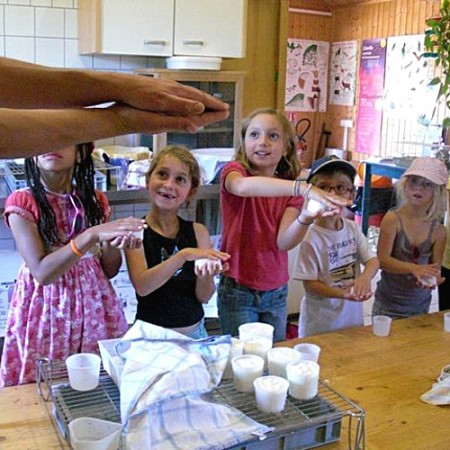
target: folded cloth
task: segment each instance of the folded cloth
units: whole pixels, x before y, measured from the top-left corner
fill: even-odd
[[[125,430],[127,450],[149,448],[153,450],[172,449],[190,450],[195,449],[223,449],[243,443],[256,435],[262,436],[273,429],[256,422],[234,408],[209,401],[207,393],[219,384],[226,365],[231,345],[231,336],[215,336],[196,341],[178,333],[140,321],[137,322],[116,346],[117,354],[125,360],[120,384],[122,421]]]
[[[427,403],[434,405],[445,405],[450,404],[450,377],[447,377],[438,382],[433,385],[431,389],[420,397],[421,400]]]

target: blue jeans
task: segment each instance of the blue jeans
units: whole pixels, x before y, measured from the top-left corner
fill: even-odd
[[[229,334],[232,336],[238,336],[239,332],[239,325],[251,322],[261,322],[269,324],[274,327],[274,341],[281,341],[286,339],[287,315],[287,284],[281,287],[273,290],[267,291],[254,290],[238,283],[233,279],[228,277],[222,276],[218,288],[218,310],[220,322],[223,334]]]
[[[192,332],[185,335],[195,340],[203,339],[208,337],[208,334],[205,327],[205,319],[203,318]]]

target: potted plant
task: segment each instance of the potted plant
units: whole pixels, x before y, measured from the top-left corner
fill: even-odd
[[[425,38],[424,45],[426,52],[423,56],[435,57],[436,67],[441,69],[441,75],[436,77],[431,80],[430,85],[439,85],[438,100],[443,98],[447,109],[445,117],[442,123],[443,129],[450,127],[450,117],[448,117],[448,112],[450,108],[450,0],[442,0],[440,8],[440,16],[427,19],[426,24],[428,28],[425,33]]]

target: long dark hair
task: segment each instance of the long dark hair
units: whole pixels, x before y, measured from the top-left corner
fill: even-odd
[[[84,207],[86,226],[89,227],[100,224],[104,218],[102,209],[99,204],[95,192],[94,176],[95,172],[92,156],[93,143],[83,143],[75,146],[77,155],[72,177],[72,183],[74,190]],[[27,184],[38,206],[39,214],[38,228],[46,246],[50,247],[58,241],[58,228],[55,215],[47,198],[45,188],[41,181],[41,177],[39,168],[34,157],[25,158],[25,171]]]

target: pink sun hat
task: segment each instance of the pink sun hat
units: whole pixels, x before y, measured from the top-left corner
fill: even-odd
[[[422,177],[432,182],[437,185],[447,185],[449,174],[446,166],[444,162],[439,159],[431,157],[419,157],[414,159],[408,169],[404,172],[403,176],[411,176],[413,175]]]

